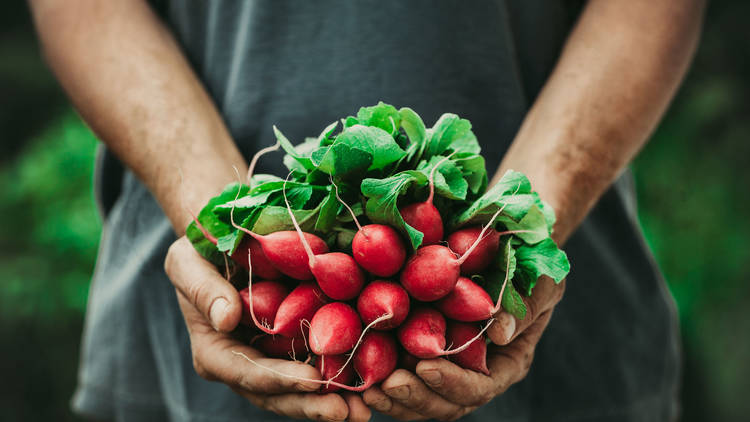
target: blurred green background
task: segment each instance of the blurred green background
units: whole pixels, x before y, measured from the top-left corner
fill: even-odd
[[[678,304],[684,343],[683,421],[742,421],[750,415],[750,321],[744,313],[750,306],[750,220],[750,31],[747,24],[750,2],[727,1],[710,4],[703,37],[693,68],[654,137],[633,165],[639,192],[640,217],[644,230]],[[0,394],[1,420],[76,420],[67,408],[75,383],[78,351],[89,281],[95,259],[101,222],[94,205],[91,186],[94,151],[97,140],[72,110],[41,58],[24,2],[7,2],[0,17],[0,248],[0,340],[2,346]]]

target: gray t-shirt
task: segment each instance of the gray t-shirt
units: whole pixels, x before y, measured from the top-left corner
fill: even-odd
[[[453,112],[472,121],[490,169],[495,169],[555,62],[581,5],[562,0],[490,1],[221,1],[163,1],[159,8],[215,102],[245,156],[273,143],[272,124],[276,124],[295,142],[316,133],[328,123],[378,101],[414,108],[430,126],[442,112]],[[573,266],[565,294],[540,342],[528,377],[488,404],[467,416],[464,420],[543,421],[592,420],[623,421],[661,421],[676,418],[679,344],[674,307],[638,227],[631,176],[627,173],[605,194],[565,247]],[[162,270],[166,250],[175,237],[166,218],[147,189],[104,150],[97,167],[97,192],[105,217],[101,247],[89,297],[78,388],[72,404],[78,412],[100,418],[195,421],[284,420],[277,415],[259,410],[223,385],[199,379],[192,367],[189,341],[172,286]],[[259,171],[284,174],[279,154],[262,159]]]

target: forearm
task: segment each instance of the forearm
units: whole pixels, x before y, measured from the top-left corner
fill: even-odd
[[[101,1],[31,0],[30,4],[47,61],[78,110],[97,135],[147,186],[159,202],[178,234],[182,234],[190,218],[183,205],[182,196],[187,207],[195,212],[227,183],[235,179],[233,165],[243,171],[246,163],[236,147],[212,101],[195,75],[171,35],[143,0],[117,1]]]
[[[646,141],[665,110],[685,72],[696,46],[699,35],[704,5],[702,0],[677,0],[654,2],[646,0],[592,0],[588,4],[565,46],[557,66],[525,119],[495,178],[499,178],[507,168],[522,171],[528,175],[534,187],[557,211],[558,217],[554,236],[557,241],[564,242],[580,223],[601,195],[614,181]]]

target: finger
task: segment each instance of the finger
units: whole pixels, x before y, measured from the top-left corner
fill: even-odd
[[[415,412],[426,417],[439,419],[452,420],[455,415],[461,414],[463,410],[462,406],[447,400],[426,386],[424,382],[411,372],[404,370],[397,370],[381,383],[381,390],[394,401]]]
[[[533,360],[536,346],[551,317],[551,310],[540,315],[535,322],[509,344],[504,346],[488,345],[488,367],[493,380],[494,396],[503,393],[512,385],[523,379],[527,374]]]
[[[431,390],[450,401],[462,406],[475,406],[485,404],[494,397],[495,383],[491,377],[478,372],[465,369],[445,359],[433,359],[420,361],[416,369],[417,374]]]
[[[189,330],[195,370],[200,376],[209,380],[217,380],[234,387],[241,388],[250,392],[271,394],[288,392],[313,391],[320,389],[320,384],[303,380],[321,380],[321,375],[314,367],[300,362],[266,358],[258,351],[237,341],[228,334],[216,332],[209,326],[199,313],[179,291],[178,298]]]
[[[201,257],[191,244],[187,238],[183,236],[171,245],[165,260],[165,271],[173,284],[199,311],[211,324],[217,331],[228,332],[234,329],[241,319],[242,308],[238,292],[229,282],[222,277],[213,265]]]
[[[521,379],[526,375],[532,360],[535,347],[548,320],[551,312],[544,314],[520,336],[509,345],[500,347],[492,345],[488,348],[488,367],[491,376],[462,368],[453,363],[443,359],[424,360],[419,363],[416,369],[417,375],[424,380],[428,387],[449,401],[465,406],[474,406],[483,405]]]
[[[424,420],[428,418],[407,408],[401,404],[393,400],[388,396],[378,387],[372,387],[365,391],[363,395],[364,402],[379,412],[398,420],[405,421]]]
[[[507,312],[501,311],[495,315],[496,323],[491,325],[487,330],[487,334],[491,341],[498,345],[505,345],[511,342],[523,332],[542,314],[551,309],[561,300],[565,287],[565,280],[557,284],[550,278],[545,276],[540,278],[537,284],[534,288],[532,296],[523,298],[527,311],[523,320],[518,320]]]
[[[349,392],[342,393],[342,395],[347,404],[349,411],[348,420],[352,422],[368,422],[371,417],[371,410],[365,403],[360,395]]]
[[[235,389],[236,392],[246,398],[255,405],[263,409],[268,410],[280,415],[298,419],[306,419],[320,421],[343,421],[347,419],[349,411],[346,401],[339,394],[327,394],[323,395],[306,393],[293,393],[273,395],[250,393],[241,389]]]

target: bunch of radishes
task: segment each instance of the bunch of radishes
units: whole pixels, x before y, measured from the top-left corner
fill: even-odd
[[[525,309],[518,289],[529,295],[539,275],[549,275],[559,282],[569,270],[566,257],[548,237],[555,219],[551,209],[538,198],[522,173],[510,172],[492,189],[486,190],[486,171],[468,121],[446,114],[429,130],[414,112],[380,103],[344,120],[344,129],[334,136],[335,123],[296,148],[276,130],[280,144],[287,153],[284,162],[292,171],[285,181],[268,175],[248,176],[248,186],[234,184],[208,203],[188,229],[188,236],[202,255],[220,265],[227,254],[233,260],[234,279],[250,280],[240,293],[245,306],[242,322],[258,332],[250,342],[270,357],[311,361],[322,374],[321,391],[344,389],[360,392],[388,377],[400,365],[412,371],[418,360],[445,356],[466,369],[487,373],[484,331],[501,308],[522,319]]]

